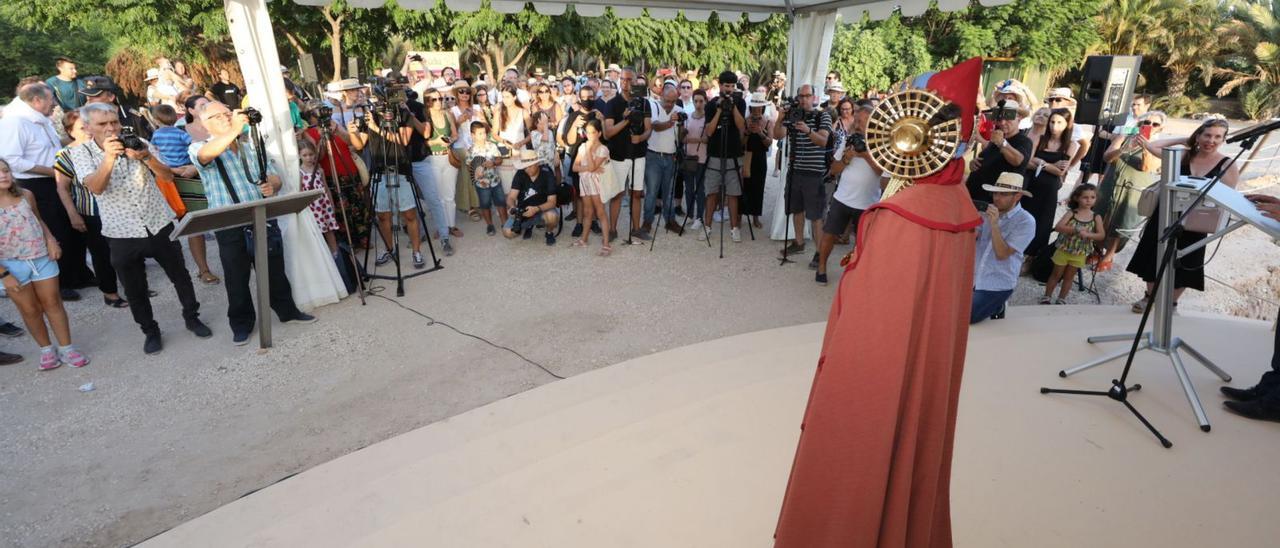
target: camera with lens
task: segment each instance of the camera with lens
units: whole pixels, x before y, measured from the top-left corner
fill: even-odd
[[[649,101],[644,97],[644,86],[633,86],[633,95],[627,105],[627,109],[630,111],[627,118],[632,134],[637,135],[643,134],[644,130],[643,124],[645,119],[651,116],[650,105]],[[638,95],[635,91],[639,91]]]
[[[688,118],[688,114],[682,111],[677,111],[674,115],[674,119],[677,124],[684,124]]]
[[[510,216],[514,219],[516,223],[525,220],[523,213],[523,209],[517,206],[510,208],[508,212]]]
[[[984,112],[987,116],[988,120],[996,121],[1013,120],[1017,119],[1018,115],[1017,108],[1006,106],[1006,100],[1002,100],[998,101],[995,107]]]
[[[785,108],[785,116],[782,122],[788,131],[792,130],[796,123],[803,122],[808,114],[800,105],[799,100],[792,98],[787,101]]]
[[[973,199],[972,201],[974,206],[979,213],[984,213],[991,204],[992,203],[983,200]]]
[[[848,136],[849,146],[855,151],[859,153],[867,152],[866,136],[862,133],[853,133]]]
[[[130,126],[123,126],[118,138],[122,145],[127,149],[137,151],[142,151],[147,149],[147,145],[145,141],[136,135],[134,128]]]
[[[263,120],[263,116],[261,112],[251,106],[242,111],[246,116],[250,125],[255,125],[260,124]]]

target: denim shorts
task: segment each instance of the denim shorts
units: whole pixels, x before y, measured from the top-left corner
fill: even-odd
[[[57,277],[60,273],[58,264],[46,255],[33,259],[0,259],[0,263],[18,281],[19,285],[26,285],[31,282],[40,281]]]
[[[506,199],[501,185],[496,184],[487,188],[482,188],[476,185],[476,190],[479,200],[479,208],[483,210],[487,210],[493,207],[502,208],[506,208]]]
[[[411,181],[403,175],[399,175],[397,179],[399,184],[395,189],[388,189],[386,178],[377,182],[376,189],[375,213],[389,213],[393,207],[390,190],[394,190],[398,207],[401,212],[413,209],[416,205]]]

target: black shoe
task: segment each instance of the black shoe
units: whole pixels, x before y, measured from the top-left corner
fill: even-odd
[[[677,236],[683,236],[684,229],[678,222],[677,224],[674,220],[670,220],[665,223],[665,228],[667,231],[676,233]]]
[[[793,255],[805,252],[805,245],[802,243],[798,244],[793,241],[788,244],[785,249],[785,255]]]
[[[208,338],[212,336],[210,328],[197,318],[185,320],[186,328],[198,337],[201,338]]]
[[[816,251],[809,264],[809,269],[814,270],[818,270],[820,255]]]
[[[572,231],[571,236],[578,239],[582,235],[584,228],[582,224],[578,223]]]
[[[13,354],[5,352],[0,352],[0,366],[17,364],[25,360],[24,359],[23,356],[17,354]]]
[[[63,301],[72,302],[81,300],[81,296],[78,291],[68,288],[64,288],[60,290],[60,294]]]
[[[630,236],[635,240],[650,241],[652,238],[649,233],[643,230],[633,231]]]
[[[144,353],[148,355],[153,355],[163,351],[163,346],[160,333],[157,329],[156,331],[145,333],[145,339],[143,349]]]
[[[486,234],[489,236],[494,236],[496,233],[496,229],[494,225],[490,224],[488,224],[486,230]]]
[[[0,335],[12,338],[22,337],[26,332],[20,327],[10,322],[5,322],[0,325]]]
[[[576,209],[575,211],[571,211],[571,213],[565,216],[564,220],[567,221],[573,221],[577,219],[577,214]]]
[[[1275,387],[1259,384],[1249,388],[1243,389],[1226,386],[1220,387],[1221,392],[1229,398],[1242,402],[1248,402],[1256,400],[1264,396]]]
[[[827,274],[819,272],[815,274],[815,282],[819,285],[825,286],[828,285],[828,279]]]
[[[1244,417],[1259,420],[1280,422],[1280,398],[1272,397],[1249,402],[1229,401],[1225,401],[1224,404],[1229,410]]]
[[[674,210],[674,214],[677,216],[685,216],[685,214],[681,206],[676,206]]]
[[[528,240],[532,238],[533,234],[533,229],[534,228],[530,227],[523,232],[522,239],[524,240]]]
[[[591,230],[594,234],[601,235],[602,233],[602,229],[597,221],[593,221],[591,225]]]
[[[1002,305],[1000,309],[989,318],[993,320],[998,320],[1006,318],[1006,305]]]
[[[314,323],[318,320],[313,316],[299,311],[291,318],[287,320],[283,320],[283,323],[288,324],[307,324]]]
[[[556,242],[556,237],[554,233],[550,232],[545,232],[545,241],[547,246],[554,246]]]
[[[618,232],[615,230],[611,230],[610,232],[608,241],[611,243],[616,240],[617,240],[618,236]]]
[[[252,330],[241,333],[233,333],[233,344],[237,346],[242,346],[248,344],[251,336]]]

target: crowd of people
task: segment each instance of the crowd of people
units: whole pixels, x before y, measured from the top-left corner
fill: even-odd
[[[617,241],[648,242],[658,230],[710,239],[715,222],[727,223],[730,241],[742,241],[742,222],[760,229],[768,169],[789,166],[782,202],[791,219],[784,254],[807,254],[806,222],[816,245],[809,262],[816,283],[825,285],[834,246],[851,242],[863,212],[880,200],[888,179],[866,149],[865,132],[880,91],[849,97],[836,71],[820,87],[801,82],[790,97],[784,73],[753,89],[746,73],[726,71],[710,78],[663,68],[650,75],[612,64],[602,74],[508,70],[498,79],[470,77],[453,67],[431,67],[411,56],[399,70],[369,82],[338,80],[313,94],[286,79],[302,163],[297,166],[258,165],[254,143],[244,137],[246,96],[225,70],[207,90],[195,84],[182,63],[161,58],[146,74],[147,94],[140,110],[122,104],[120,91],[108,76],[79,77],[73,60],[59,58],[53,77],[24,79],[0,122],[0,216],[8,229],[0,246],[0,277],[41,350],[41,369],[85,365],[89,359],[72,345],[62,301],[79,299],[78,288],[98,286],[106,307],[129,308],[144,334],[143,350],[150,354],[162,350],[159,324],[152,316],[143,261],[156,259],[179,294],[186,328],[199,337],[208,337],[180,244],[171,240],[176,208],[156,185],[191,183],[210,208],[260,199],[279,192],[281,169],[298,170],[302,188],[326,191],[310,208],[332,254],[382,246],[375,263],[400,262],[392,226],[397,215],[409,236],[412,265],[424,269],[423,240],[438,239],[445,256],[458,251],[459,214],[484,224],[486,236],[528,240],[541,228],[546,246],[556,246],[562,224],[577,248],[599,241],[598,256],[610,256]],[[1128,239],[1139,239],[1128,270],[1153,283],[1156,228],[1140,210],[1140,194],[1154,182],[1163,146],[1188,144],[1183,175],[1215,176],[1234,188],[1239,176],[1219,150],[1229,129],[1222,118],[1207,119],[1190,137],[1162,137],[1166,115],[1150,110],[1151,97],[1136,95],[1126,123],[1101,129],[1074,122],[1076,101],[1069,88],[1050,89],[1042,105],[1025,85],[1009,79],[994,86],[974,136],[966,185],[981,209],[971,322],[999,316],[1020,277],[1045,264],[1044,304],[1066,303],[1076,270],[1107,271]],[[232,342],[246,344],[256,317],[248,288],[252,235],[236,229],[186,239],[201,282],[226,285]],[[292,303],[277,225],[269,226],[271,307],[282,321],[315,321]],[[1175,294],[1203,287],[1203,250],[1179,261]],[[216,238],[224,281],[210,270],[205,254],[205,238]],[[1199,241],[1217,219],[1207,218],[1183,234],[1183,246]],[[1060,191],[1078,167],[1064,214],[1058,214]],[[5,322],[0,333],[21,335],[22,329]],[[53,347],[45,320],[60,343]]]

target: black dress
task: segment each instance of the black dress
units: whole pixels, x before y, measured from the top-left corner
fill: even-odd
[[[1157,254],[1157,241],[1160,228],[1156,226],[1156,215],[1154,214],[1147,220],[1133,257],[1125,270],[1141,277],[1145,282],[1155,283],[1159,260]],[[1187,288],[1204,291],[1204,276],[1203,267],[1205,250],[1203,247],[1175,261],[1174,289]],[[1178,237],[1177,244],[1179,249],[1191,246],[1205,238],[1205,233],[1184,230]],[[1224,158],[1203,177],[1210,178],[1218,176],[1228,159]],[[1184,176],[1191,176],[1189,161],[1184,159],[1179,173]]]
[[[1023,252],[1028,256],[1036,256],[1047,246],[1049,237],[1054,228],[1058,193],[1062,186],[1062,177],[1042,169],[1037,177],[1035,169],[1029,167],[1025,173],[1024,187],[1031,193],[1031,197],[1022,196],[1019,204],[1035,218],[1036,226],[1035,235]],[[1047,164],[1053,164],[1068,158],[1065,152],[1041,150],[1035,153],[1034,157],[1041,159]],[[1028,162],[1028,167],[1033,164]]]
[[[746,150],[752,154],[752,159],[750,167],[751,172],[749,177],[744,182],[743,194],[741,200],[741,214],[752,216],[763,216],[763,205],[765,181],[767,169],[767,158],[768,148],[764,143],[764,138],[754,133],[747,135]]]

